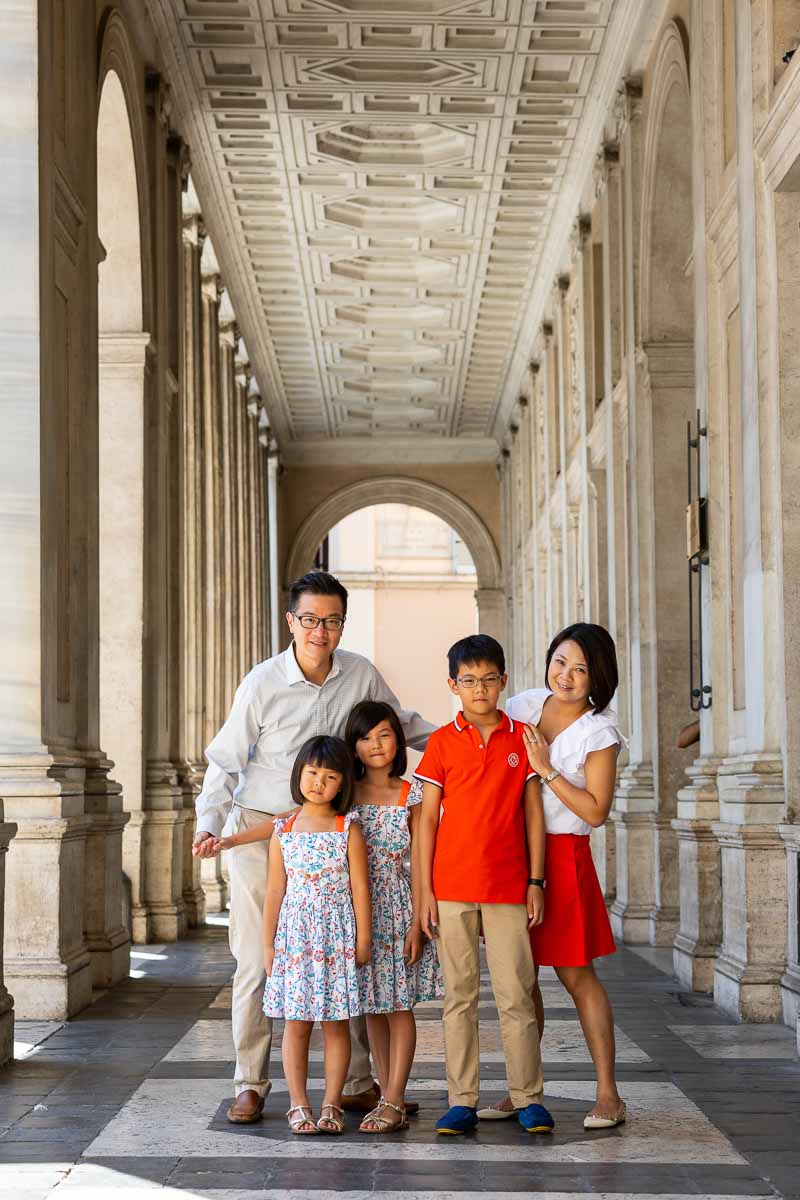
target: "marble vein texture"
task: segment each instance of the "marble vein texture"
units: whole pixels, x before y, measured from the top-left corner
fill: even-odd
[[[744,1024],[735,1026],[716,1024],[690,1025],[670,1025],[669,1030],[680,1037],[698,1054],[707,1059],[778,1059],[795,1061],[797,1057],[797,1042],[794,1034],[788,1027],[759,1024]]]

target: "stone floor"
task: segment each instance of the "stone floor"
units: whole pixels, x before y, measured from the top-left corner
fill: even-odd
[[[446,1103],[439,1004],[421,1005],[419,1049],[410,1093],[419,1099],[422,1111],[406,1134],[374,1140],[352,1131],[340,1139],[290,1139],[282,1116],[288,1103],[278,1060],[265,1121],[256,1127],[233,1127],[223,1117],[229,1100],[232,1050],[229,1021],[231,963],[224,929],[212,926],[179,945],[136,948],[131,979],[96,998],[91,1008],[69,1023],[22,1022],[17,1025],[17,1062],[0,1076],[0,1200],[39,1200],[64,1194],[66,1200],[215,1198],[233,1200],[267,1198],[381,1200],[500,1197],[535,1191],[550,1200],[593,1194],[614,1200],[630,1197],[784,1197],[800,1200],[800,1070],[794,1038],[787,1029],[731,1025],[704,997],[682,994],[674,980],[641,957],[624,950],[601,966],[617,1014],[620,1088],[628,1104],[629,1123],[617,1130],[587,1135],[581,1123],[593,1093],[592,1068],[570,1000],[551,972],[544,983],[548,1022],[544,1045],[546,1096],[558,1124],[553,1138],[530,1138],[513,1122],[493,1124],[464,1139],[436,1140],[431,1128]],[[491,991],[485,980],[482,996],[483,1100],[503,1093],[503,1064]],[[318,1100],[321,1064],[318,1048],[312,1055],[312,1100]]]

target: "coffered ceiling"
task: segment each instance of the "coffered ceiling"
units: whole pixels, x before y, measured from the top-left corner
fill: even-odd
[[[193,171],[208,223],[279,438],[284,445],[326,439],[479,439],[497,436],[503,398],[519,384],[509,373],[515,350],[532,337],[530,299],[565,181],[586,168],[576,157],[593,119],[592,92],[613,75],[613,24],[621,0],[149,0],[192,135]]]

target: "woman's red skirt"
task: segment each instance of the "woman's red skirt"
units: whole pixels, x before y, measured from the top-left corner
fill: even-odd
[[[545,914],[542,923],[529,932],[535,965],[562,967],[589,965],[594,958],[614,953],[616,948],[591,853],[589,837],[570,834],[547,834],[545,862]]]

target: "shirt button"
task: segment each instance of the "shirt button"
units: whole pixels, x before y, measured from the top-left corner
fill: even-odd
[[[483,744],[479,744],[479,748],[482,749],[484,748]]]

